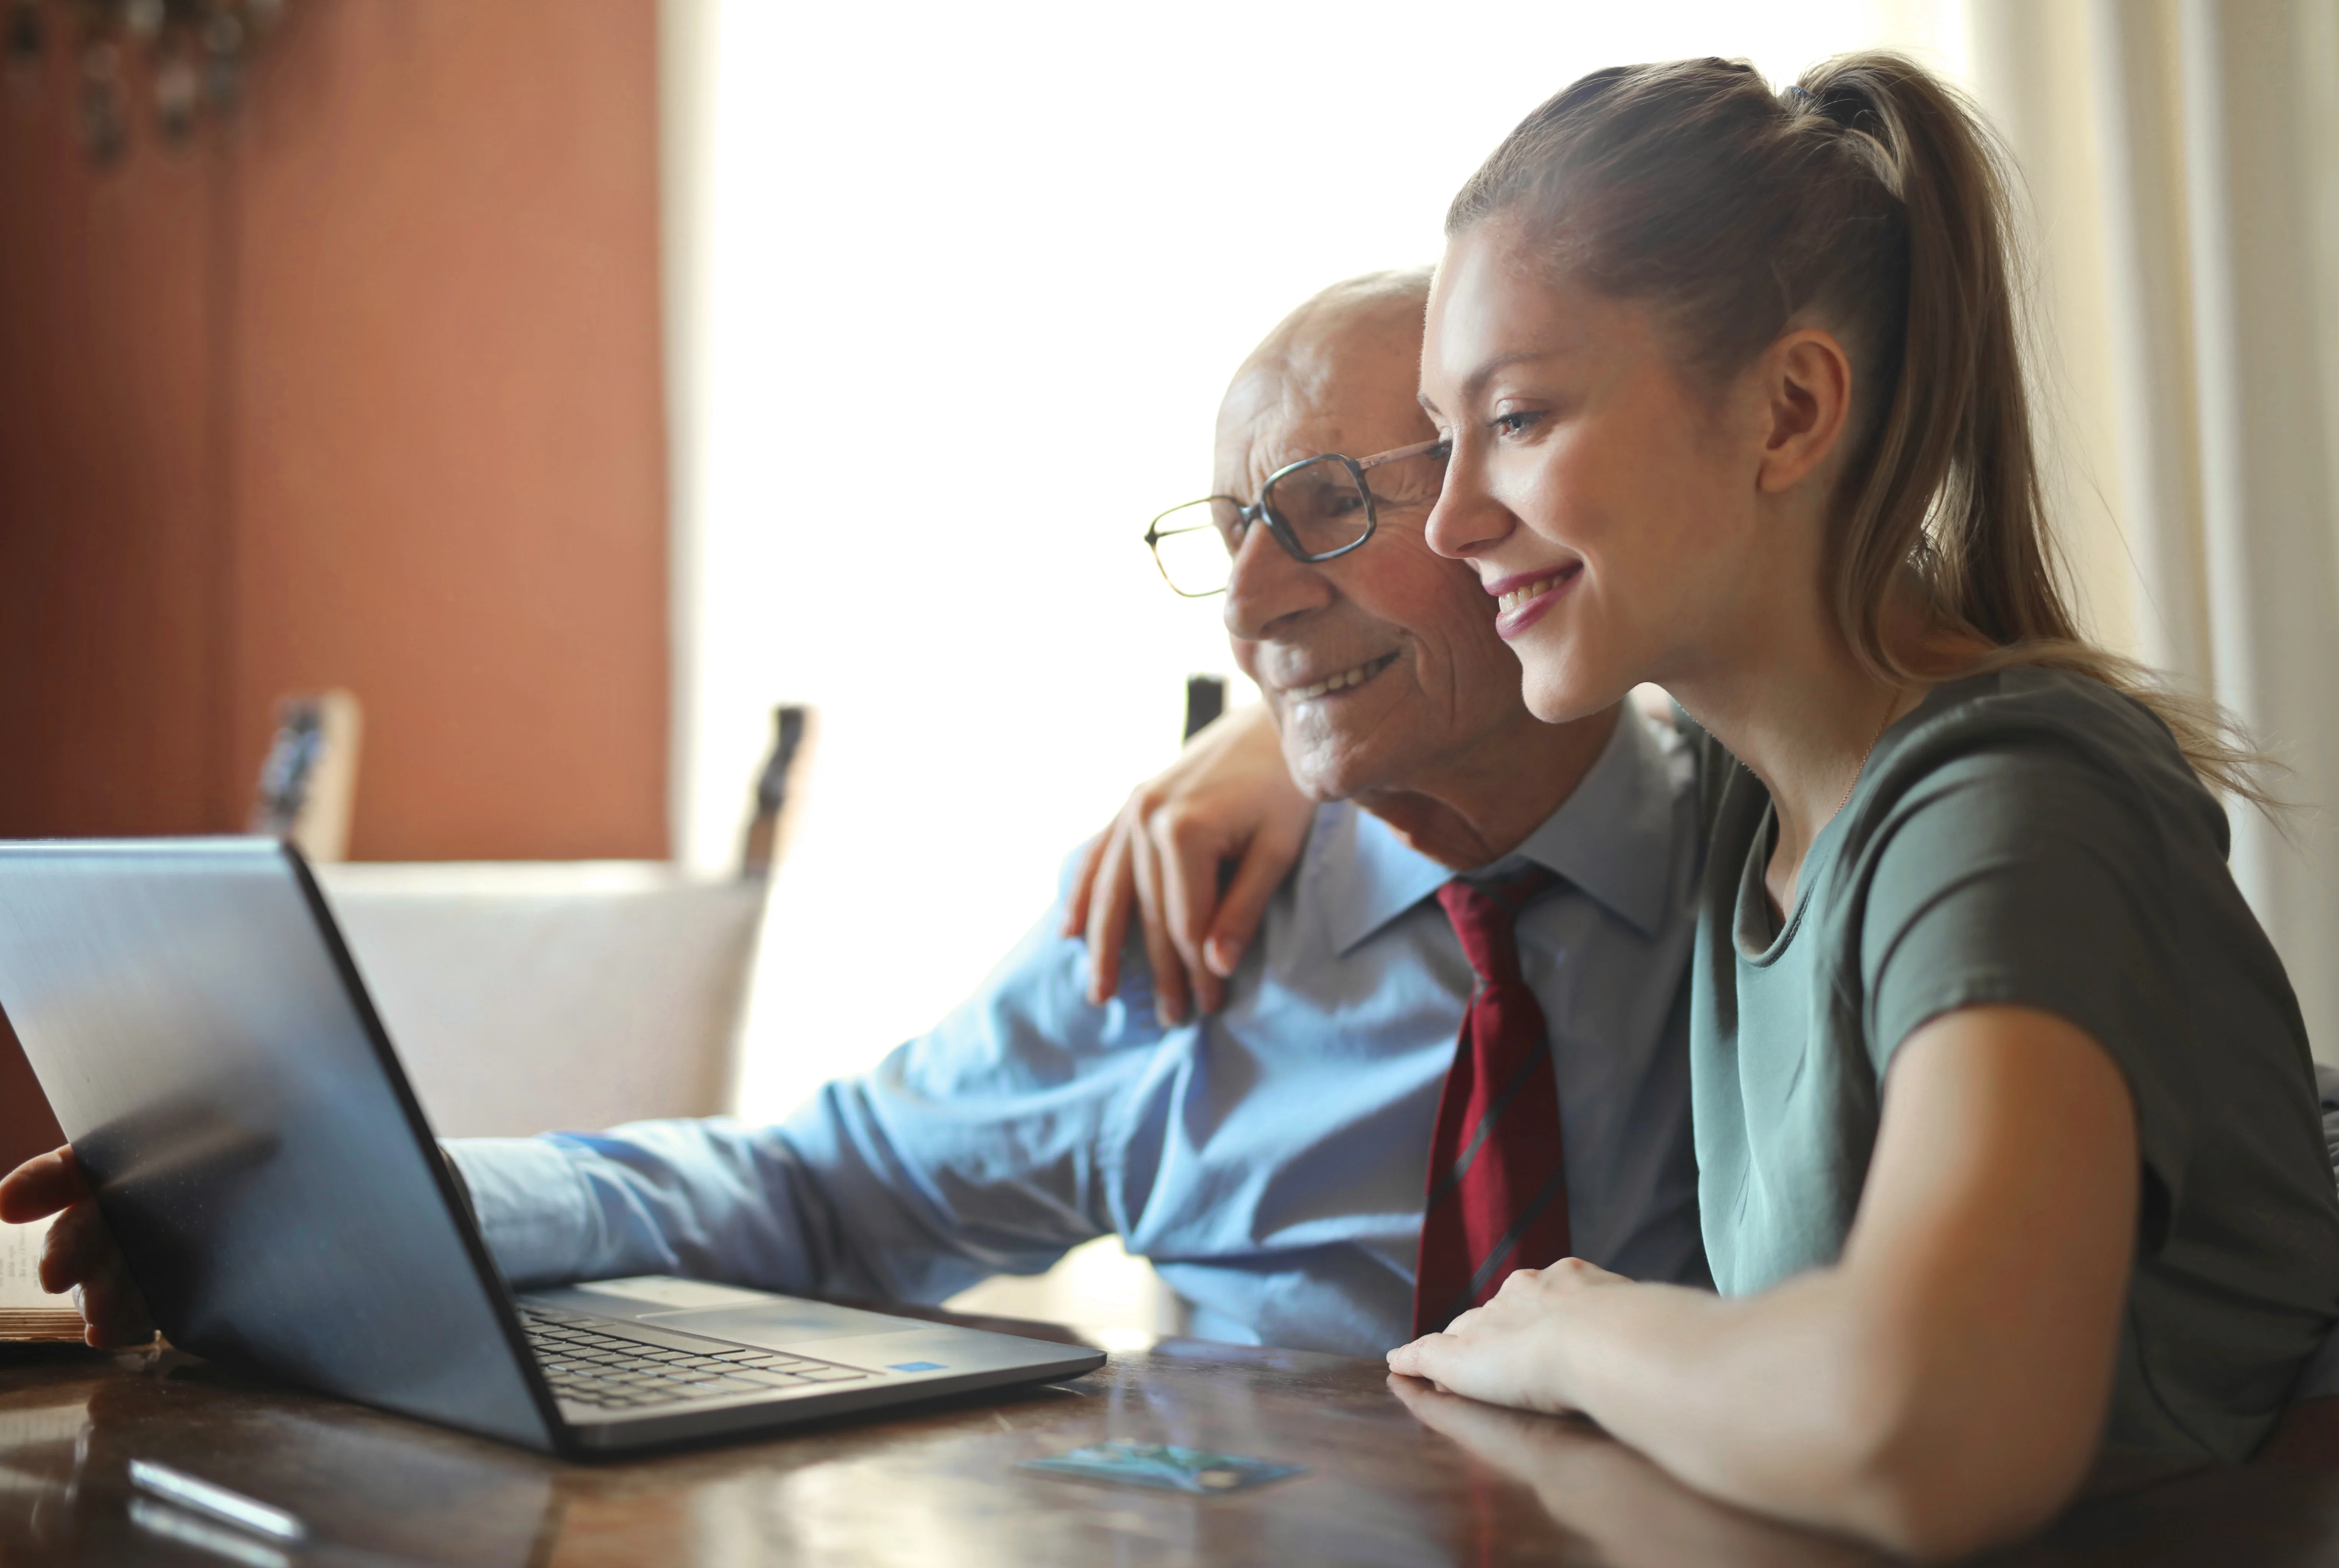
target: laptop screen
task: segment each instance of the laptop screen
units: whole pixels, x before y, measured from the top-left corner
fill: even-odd
[[[159,1326],[176,1346],[370,1403],[539,1447],[551,1446],[547,1414],[519,1366],[516,1322],[477,1233],[457,1212],[449,1177],[305,866],[273,840],[220,839],[0,844],[0,1000],[68,1138],[98,1188],[101,1205]]]

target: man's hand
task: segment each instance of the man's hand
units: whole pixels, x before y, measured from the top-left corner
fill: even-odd
[[[85,1343],[100,1348],[133,1347],[152,1342],[156,1332],[144,1303],[103,1218],[89,1183],[70,1147],[32,1159],[0,1181],[0,1223],[23,1224],[57,1214],[47,1236],[38,1270],[42,1288],[55,1294],[72,1290],[85,1323]]]
[[[1551,1413],[1569,1413],[1579,1407],[1565,1387],[1556,1355],[1569,1304],[1583,1292],[1629,1285],[1631,1281],[1572,1257],[1545,1268],[1515,1270],[1485,1306],[1459,1315],[1443,1333],[1428,1335],[1389,1352],[1387,1360],[1393,1372],[1426,1380],[1445,1391],[1498,1405]]]
[[[1069,902],[1063,935],[1086,935],[1091,964],[1091,1001],[1100,1005],[1120,990],[1119,959],[1134,908],[1154,977],[1157,1015],[1165,1025],[1184,1022],[1192,1005],[1214,1012],[1273,894],[1301,853],[1315,807],[1289,779],[1273,722],[1262,703],[1231,712],[1199,733],[1170,768],[1133,793],[1106,833],[1091,846]],[[1221,892],[1221,869],[1230,862],[1236,868]]]

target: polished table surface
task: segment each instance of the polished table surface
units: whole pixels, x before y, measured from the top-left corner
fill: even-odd
[[[0,1563],[595,1564],[1197,1563],[1850,1564],[1883,1560],[1855,1544],[1764,1522],[1695,1496],[1588,1425],[1499,1411],[1391,1383],[1377,1362],[1167,1338],[1114,1350],[1104,1369],[1061,1385],[966,1397],[906,1413],[832,1421],[775,1437],[620,1462],[566,1463],[223,1371],[167,1351],[123,1355],[0,1346]],[[2310,1468],[2155,1465],[2113,1460],[2058,1525],[1991,1562],[2038,1565],[2339,1562],[2339,1474]],[[1016,1467],[1019,1462],[1112,1439],[1203,1447],[1308,1466],[1308,1474],[1237,1494],[1199,1497],[1056,1478]],[[311,1534],[291,1553],[147,1500],[127,1484],[131,1459],[153,1459],[300,1515]],[[992,1323],[1061,1339],[1070,1332]]]

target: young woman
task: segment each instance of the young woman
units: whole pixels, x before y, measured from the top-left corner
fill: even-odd
[[[1491,1303],[1389,1356],[1394,1370],[1498,1404],[1586,1414],[1694,1484],[1754,1507],[1926,1553],[1963,1551],[2036,1525],[2070,1497],[2100,1444],[2237,1461],[2259,1444],[2339,1306],[2339,1226],[2301,1020],[2281,965],[2226,871],[2226,820],[2212,786],[2255,800],[2246,764],[2213,720],[2080,639],[2049,569],[2013,305],[2003,189],[1988,138],[1955,94],[1903,59],[1870,54],[1831,61],[1778,95],[1749,67],[1711,59],[1598,72],[1544,104],[1506,140],[1456,199],[1427,324],[1422,400],[1452,446],[1432,546],[1477,567],[1538,716],[1565,721],[1655,681],[1702,727],[1712,828],[1693,989],[1692,1060],[1703,1228],[1720,1296],[1625,1281],[1572,1260],[1514,1274]],[[1241,911],[1189,959],[1229,972]]]

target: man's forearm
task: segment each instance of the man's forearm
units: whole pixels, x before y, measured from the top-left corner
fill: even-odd
[[[522,1287],[587,1277],[591,1273],[594,1232],[577,1174],[566,1152],[538,1139],[465,1139],[442,1140],[441,1149],[466,1191],[472,1215],[496,1263],[508,1282]]]
[[[935,1302],[994,1272],[1038,1268],[1093,1231],[1057,1199],[1011,1183],[966,1188],[912,1164],[886,1137],[862,1080],[833,1084],[785,1126],[754,1128],[720,1119],[634,1123],[596,1134],[554,1134],[534,1139],[450,1140],[444,1148],[461,1173],[488,1246],[508,1281],[520,1287],[648,1273],[676,1273],[796,1294],[832,1294]],[[953,1194],[957,1208],[936,1207],[936,1192]]]
[[[638,1122],[601,1133],[454,1142],[448,1147],[471,1186],[483,1232],[506,1275],[519,1284],[668,1271],[794,1293],[840,1294],[935,1302],[994,1272],[1032,1272],[1112,1226],[1096,1152],[1125,1095],[1144,1083],[1150,1052],[1127,1050],[1116,1011],[1090,1008],[1081,997],[1078,946],[1056,934],[1057,915],[1042,921],[980,991],[925,1036],[899,1048],[869,1074],[831,1082],[780,1125],[752,1127],[726,1119]]]
[[[804,1210],[818,1198],[777,1130],[713,1119],[634,1123],[596,1134],[553,1134],[535,1139],[457,1140],[446,1147],[465,1178],[488,1246],[508,1279],[519,1286],[658,1272],[723,1279],[794,1292],[820,1289],[830,1268],[821,1233],[833,1229]]]

